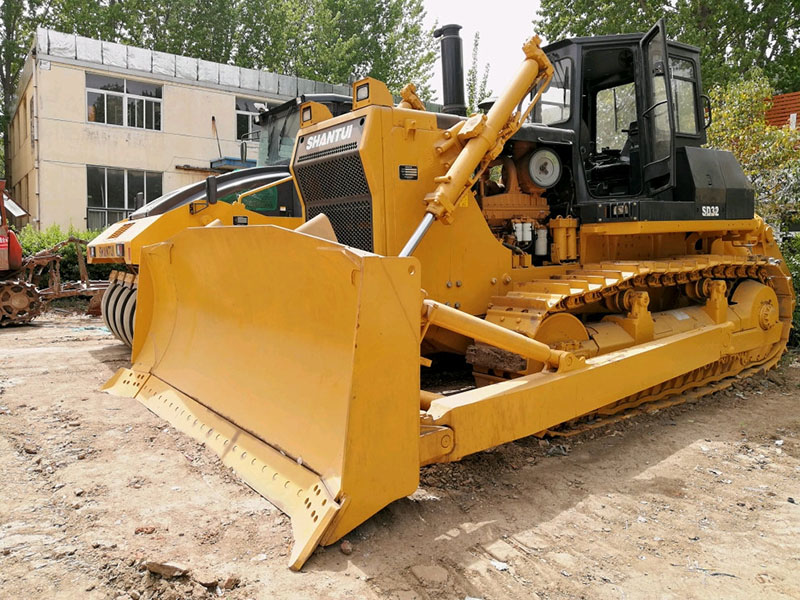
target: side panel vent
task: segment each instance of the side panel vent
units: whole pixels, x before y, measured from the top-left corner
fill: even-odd
[[[122,225],[111,234],[108,237],[108,239],[114,239],[118,237],[128,229],[134,225],[134,222],[129,222]]]

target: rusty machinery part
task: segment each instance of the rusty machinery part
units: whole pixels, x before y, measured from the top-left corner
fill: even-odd
[[[133,328],[137,296],[136,275],[113,270],[109,278],[109,286],[105,291],[101,300],[101,314],[106,325],[115,337],[130,347],[133,342]]]
[[[77,296],[88,296],[93,298],[108,287],[107,281],[89,280],[83,249],[87,245],[86,241],[71,236],[52,247],[24,258],[20,269],[13,273],[14,279],[0,282],[0,325],[16,323],[26,323],[42,313],[47,303],[56,299]],[[70,244],[74,244],[80,276],[80,280],[73,282],[62,282],[60,264],[62,258],[58,251]],[[39,288],[34,283],[46,277],[47,287]]]
[[[43,311],[45,304],[40,293],[33,284],[20,280],[12,280],[10,281],[0,281],[0,326],[28,323]]]

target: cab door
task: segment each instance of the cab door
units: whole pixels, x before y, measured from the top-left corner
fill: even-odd
[[[651,197],[674,186],[675,166],[674,114],[667,46],[667,40],[664,20],[662,19],[639,41],[644,67],[644,90],[643,114],[645,134],[643,148],[644,159],[643,174],[646,195]]]

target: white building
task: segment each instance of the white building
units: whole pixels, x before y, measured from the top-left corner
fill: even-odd
[[[279,103],[305,93],[335,92],[349,95],[349,87],[243,68],[39,29],[22,73],[10,130],[9,189],[13,198],[30,214],[29,221],[36,229],[58,224],[63,228],[98,229],[123,217],[135,208],[136,194],[142,192],[146,201],[215,172],[241,166],[239,137],[253,127],[250,123],[259,106]],[[247,156],[258,156],[253,144]]]

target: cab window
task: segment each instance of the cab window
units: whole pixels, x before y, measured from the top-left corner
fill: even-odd
[[[541,99],[534,108],[533,121],[547,125],[552,125],[565,122],[570,118],[571,84],[572,72],[572,62],[570,58],[565,58],[553,61],[554,75],[548,87],[543,93]]]
[[[632,123],[636,122],[636,107],[635,84],[631,82],[614,87],[598,91],[596,98],[596,150],[599,152],[605,149],[621,150],[628,139],[628,133]]]
[[[672,81],[672,89],[675,114],[675,122],[677,133],[693,135],[698,133],[696,102],[696,84],[695,67],[691,61],[670,56],[669,62]]]

